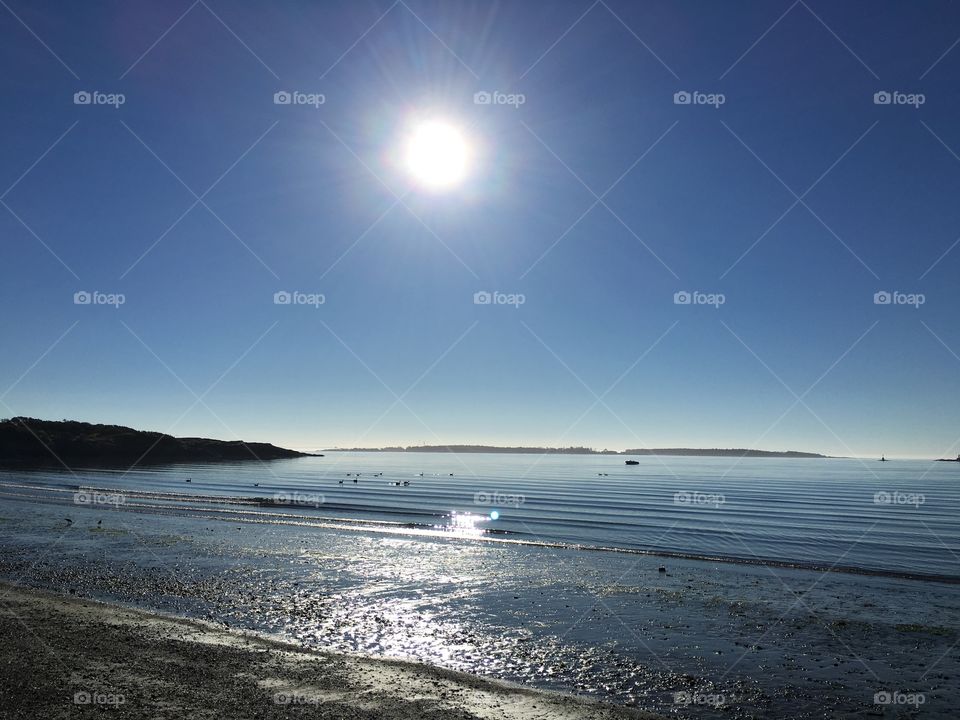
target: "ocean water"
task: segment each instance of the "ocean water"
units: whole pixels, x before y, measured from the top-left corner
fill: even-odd
[[[121,494],[128,510],[233,517],[252,522],[330,523],[408,532],[452,530],[484,540],[562,544],[752,562],[780,563],[960,580],[960,464],[917,461],[876,462],[845,459],[807,459],[647,457],[628,467],[620,457],[510,454],[328,453],[326,457],[228,465],[173,466],[129,471],[0,472],[0,492],[49,502],[72,501],[77,488],[88,489],[93,503],[101,495]]]
[[[951,718],[960,698],[960,660],[952,649],[960,637],[960,463],[805,459],[641,458],[638,466],[624,466],[623,457],[392,453],[328,453],[326,457],[229,465],[183,465],[131,470],[0,470],[0,578],[204,618],[285,637],[309,647],[404,658],[688,717],[857,717],[904,711]]]

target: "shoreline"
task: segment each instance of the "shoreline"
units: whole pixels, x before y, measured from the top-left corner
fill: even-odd
[[[310,650],[263,634],[227,629],[212,623],[44,591],[0,581],[0,627],[5,640],[0,651],[0,688],[7,708],[26,717],[71,718],[85,713],[84,705],[107,705],[118,717],[191,718],[287,718],[295,705],[309,717],[459,720],[495,718],[585,720],[655,720],[662,716],[561,693],[534,689],[414,662]]]

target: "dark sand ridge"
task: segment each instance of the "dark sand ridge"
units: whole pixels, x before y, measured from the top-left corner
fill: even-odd
[[[425,719],[610,720],[625,718],[656,720],[656,715],[579,699],[568,695],[526,689],[465,674],[409,662],[312,652],[258,635],[228,631],[210,624],[0,584],[0,695],[4,717],[75,718],[103,712],[118,718],[222,719],[306,717],[348,719]],[[76,704],[76,694],[102,704]]]

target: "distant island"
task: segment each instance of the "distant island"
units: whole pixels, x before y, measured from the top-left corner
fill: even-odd
[[[745,449],[658,448],[630,449],[622,451],[608,450],[599,450],[583,447],[551,448],[542,447],[467,445],[422,445],[405,447],[399,446],[376,448],[332,448],[327,451],[352,452],[419,452],[436,453],[440,452],[461,453],[495,453],[540,454],[597,455],[652,455],[675,456],[726,457],[766,457],[789,458],[828,458],[829,456],[815,453],[792,451],[772,451]]]
[[[67,420],[53,421],[24,417],[0,420],[0,463],[13,464],[44,465],[64,463],[70,465],[108,464],[113,465],[138,463],[147,464],[189,462],[224,462],[283,459],[307,456],[312,454],[282,448],[266,443],[250,443],[199,438],[177,438],[163,433],[137,430],[122,426],[97,424]]]
[[[814,458],[829,458],[830,456],[817,453],[794,451],[771,451],[747,449],[702,449],[680,448],[662,448],[660,449],[636,449],[626,450],[621,454],[632,455],[656,455],[679,456],[726,457]]]

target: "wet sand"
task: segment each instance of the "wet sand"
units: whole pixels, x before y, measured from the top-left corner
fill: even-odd
[[[414,663],[308,651],[258,634],[234,632],[209,623],[152,613],[0,583],[0,692],[6,717],[75,718],[104,712],[119,718],[278,718],[282,717],[428,719],[602,720],[656,718],[652,714],[554,693],[526,689],[461,673]]]

